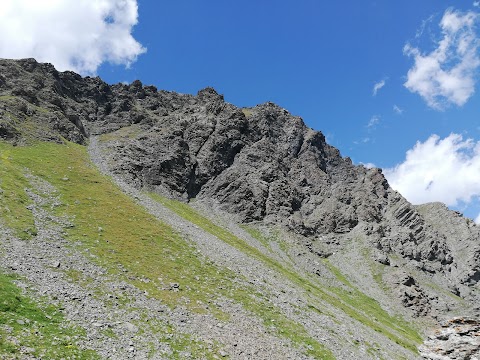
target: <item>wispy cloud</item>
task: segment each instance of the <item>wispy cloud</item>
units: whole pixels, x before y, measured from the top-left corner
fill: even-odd
[[[478,17],[477,13],[470,11],[465,13],[449,9],[444,14],[440,23],[442,39],[436,43],[436,49],[429,53],[425,54],[419,49],[407,43],[404,48],[404,54],[414,58],[414,65],[408,72],[404,86],[412,92],[417,93],[424,99],[431,108],[442,110],[447,106],[453,104],[460,106],[465,104],[474,92],[476,73],[480,63],[478,52],[480,41],[475,32],[475,27]]]
[[[128,66],[136,60],[138,56],[147,50],[132,37],[132,31],[138,20],[138,8],[136,0],[64,1],[2,0],[0,11],[0,33],[9,35],[0,37],[0,57],[13,58],[35,57],[39,61],[52,63],[60,70],[72,70],[85,74],[93,74],[104,61]]]
[[[432,23],[433,20],[435,16],[433,14],[426,19],[422,21],[421,25],[417,31],[415,37],[417,39],[421,37],[425,31],[425,30],[430,23]]]
[[[375,96],[377,95],[378,91],[384,87],[386,83],[386,79],[383,79],[376,83],[375,83],[373,88],[372,95]]]
[[[364,166],[364,167],[368,169],[375,168],[376,168],[376,165],[373,163],[369,163],[371,162],[366,163],[360,162],[360,164]]]
[[[373,115],[375,116],[372,116],[367,124],[367,128],[373,128],[377,125],[378,125],[381,119],[382,118],[378,115]]]
[[[401,115],[404,111],[405,110],[401,108],[395,104],[394,103],[393,108],[394,112],[399,115]]]
[[[471,139],[464,140],[460,134],[452,134],[443,139],[436,135],[432,135],[424,142],[417,142],[412,149],[407,151],[405,161],[393,168],[383,170],[384,174],[393,188],[398,191],[410,201],[415,204],[437,201],[453,206],[461,202],[468,204],[480,195],[480,141],[475,142]]]
[[[353,143],[357,145],[361,144],[365,144],[371,141],[372,140],[368,137],[365,137],[359,140],[354,141]]]
[[[473,4],[474,7],[480,7],[480,1],[474,1]]]

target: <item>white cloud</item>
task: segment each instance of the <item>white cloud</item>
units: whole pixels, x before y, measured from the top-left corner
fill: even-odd
[[[473,4],[474,7],[480,7],[480,1],[474,1]]]
[[[404,48],[404,54],[414,58],[414,65],[408,72],[404,86],[412,92],[417,93],[425,100],[430,107],[440,110],[451,104],[463,106],[473,94],[475,89],[475,79],[477,70],[480,65],[480,59],[478,52],[480,41],[475,32],[475,26],[479,14],[471,11],[464,13],[449,9],[444,14],[440,23],[442,34],[442,39],[436,43],[436,49],[426,55],[418,49],[407,43]]]
[[[373,96],[376,96],[379,90],[383,88],[385,85],[387,80],[383,79],[382,80],[374,84],[373,91]]]
[[[395,104],[393,107],[394,112],[399,115],[401,115],[404,111],[405,110],[401,108]]]
[[[369,142],[370,142],[371,139],[369,137],[365,137],[359,140],[354,141],[353,143],[356,145],[365,144]]]
[[[416,33],[415,38],[420,38],[424,33],[427,28],[429,29],[429,27],[434,18],[434,15],[429,16],[427,19],[422,21],[420,28],[418,29]]]
[[[60,70],[71,70],[86,74],[93,74],[104,61],[129,66],[141,54],[146,51],[133,37],[131,33],[133,26],[137,23],[138,11],[137,0],[2,0],[0,8],[0,57],[9,58],[18,58],[33,57],[42,62],[51,62]]]
[[[375,168],[376,168],[376,165],[373,163],[369,163],[371,162],[366,163],[360,162],[360,164],[364,166],[364,167],[368,169]]]
[[[474,220],[476,224],[480,225],[480,214],[474,219],[476,220]]]
[[[376,126],[380,121],[380,116],[376,115],[375,115],[371,117],[367,125],[368,128],[371,128]]]
[[[407,151],[405,161],[393,168],[384,170],[385,175],[391,186],[414,204],[436,201],[442,202],[450,206],[456,205],[460,202],[469,203],[480,195],[480,141],[476,142],[471,139],[464,140],[460,134],[452,134],[442,140],[436,135],[432,135],[424,142],[417,142],[413,149]]]

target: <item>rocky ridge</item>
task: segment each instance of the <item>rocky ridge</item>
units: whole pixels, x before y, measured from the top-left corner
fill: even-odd
[[[303,249],[295,258],[295,265],[310,273],[319,272],[315,262],[327,257],[370,295],[388,308],[392,296],[407,316],[441,319],[456,315],[478,315],[480,268],[480,230],[473,222],[439,204],[412,205],[390,187],[379,169],[370,169],[353,165],[349,158],[342,158],[338,150],[327,144],[322,134],[306,127],[301,118],[272,103],[241,109],[224,101],[223,97],[211,88],[203,89],[195,96],[163,91],[136,81],[129,85],[109,85],[97,78],[83,78],[71,72],[59,73],[50,65],[27,59],[18,61],[0,60],[0,137],[16,144],[28,143],[32,139],[61,142],[65,139],[85,145],[92,136],[99,136],[101,152],[108,171],[139,189],[152,191],[185,201],[196,199],[197,204],[222,216],[231,217],[236,222],[279,227],[289,232],[295,249]],[[388,289],[383,295],[373,286],[372,267],[383,269],[382,280]],[[368,253],[366,259],[357,253]]]

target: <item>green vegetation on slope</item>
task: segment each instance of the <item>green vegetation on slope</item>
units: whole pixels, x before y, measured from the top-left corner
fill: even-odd
[[[16,235],[22,239],[27,239],[36,234],[33,216],[27,208],[31,201],[24,189],[28,186],[28,182],[16,164],[12,162],[10,145],[9,147],[0,147],[0,217],[5,224],[16,231]]]
[[[210,311],[223,320],[228,315],[215,308],[214,301],[221,297],[231,298],[241,304],[249,311],[260,316],[268,328],[290,340],[309,354],[320,359],[333,359],[331,353],[309,336],[303,326],[286,318],[279,310],[269,304],[265,297],[246,285],[246,281],[230,270],[217,267],[207,260],[201,258],[195,248],[169,227],[156,219],[116,187],[111,180],[101,174],[90,162],[85,147],[69,143],[62,145],[50,143],[40,143],[30,146],[16,147],[0,142],[0,157],[10,167],[3,173],[9,181],[8,196],[1,196],[2,204],[11,209],[19,196],[24,198],[23,206],[8,225],[19,234],[32,222],[31,214],[24,206],[30,202],[24,188],[30,186],[24,175],[26,171],[49,182],[57,189],[62,204],[54,209],[60,215],[67,215],[74,224],[68,231],[68,238],[73,242],[80,242],[105,267],[110,271],[118,274],[139,288],[147,291],[149,295],[171,306],[186,305],[193,311],[203,312]],[[191,341],[184,341],[179,337],[165,338],[177,352],[188,350],[193,356],[210,358],[211,354],[200,353],[200,348]],[[170,291],[169,283],[178,283],[180,291]],[[81,278],[81,274],[71,273],[72,277]],[[120,272],[118,264],[127,272]]]
[[[348,290],[338,287],[331,287],[330,290],[334,293],[353,309],[361,309],[365,314],[369,316],[369,320],[366,324],[378,331],[375,326],[375,322],[377,321],[400,334],[401,338],[405,339],[407,344],[419,344],[422,342],[422,338],[415,330],[413,326],[399,317],[393,317],[381,308],[378,302],[364,294],[348,281],[344,275],[326,259],[324,259],[324,263],[335,276],[341,282],[347,286]],[[398,339],[393,338],[391,339],[403,345]]]
[[[316,297],[325,301],[344,311],[346,314],[387,337],[398,344],[417,353],[417,346],[423,340],[410,324],[398,317],[393,317],[383,310],[377,301],[367,296],[350,284],[336,268],[329,264],[330,270],[344,283],[350,287],[349,291],[339,287],[330,287],[326,290],[318,283],[301,275],[290,268],[284,266],[226,230],[211,221],[197,212],[187,204],[178,201],[165,198],[157,194],[150,194],[154,199],[160,202],[187,220],[193,223],[215,236],[245,253],[261,261]],[[258,236],[257,232],[251,231],[251,236]],[[265,239],[259,238],[262,243]]]
[[[53,132],[49,131],[48,127],[49,127],[48,123],[42,123],[34,120],[39,115],[45,115],[51,112],[50,110],[28,103],[23,99],[21,97],[9,95],[0,95],[0,104],[7,104],[7,110],[3,112],[2,117],[0,117],[0,125],[10,129],[10,131],[21,136],[23,142],[32,143],[39,138],[49,138]],[[25,113],[31,114],[28,117]],[[35,113],[36,116],[31,116]]]
[[[85,335],[72,327],[66,326],[59,309],[52,306],[40,306],[25,296],[21,295],[20,289],[15,285],[13,277],[0,273],[0,358],[5,359],[15,359],[26,353],[37,358],[54,359],[68,358],[83,359],[95,359],[99,358],[92,350],[80,350],[75,344],[76,340]]]

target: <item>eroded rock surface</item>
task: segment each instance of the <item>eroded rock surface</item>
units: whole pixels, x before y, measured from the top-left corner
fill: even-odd
[[[341,252],[348,238],[350,242],[361,236],[374,251],[372,260],[388,267],[396,259],[395,263],[410,269],[407,273],[415,285],[409,286],[397,300],[418,316],[447,313],[452,306],[448,301],[449,293],[473,304],[480,302],[480,230],[473,222],[437,204],[413,206],[389,186],[380,169],[371,169],[353,165],[349,158],[342,157],[337,149],[326,143],[324,135],[307,127],[301,118],[272,103],[241,109],[227,102],[212,88],[201,89],[196,96],[158,90],[153,86],[144,86],[139,80],[129,84],[108,85],[99,78],[82,77],[72,72],[59,73],[50,64],[40,64],[31,58],[17,61],[0,60],[0,137],[20,145],[31,138],[61,142],[64,138],[84,145],[92,134],[99,135],[111,171],[137,187],[154,191],[186,201],[195,198],[233,215],[242,223],[259,222],[282,227],[295,234],[307,252],[322,258]],[[433,294],[425,295],[419,282],[430,281]],[[398,283],[384,279],[394,295]],[[314,268],[307,264],[307,271]]]
[[[467,359],[472,360],[476,360],[480,359],[480,323],[479,319],[455,318],[446,322],[430,336],[423,346],[420,347],[420,351],[423,358],[431,360],[462,360]]]

